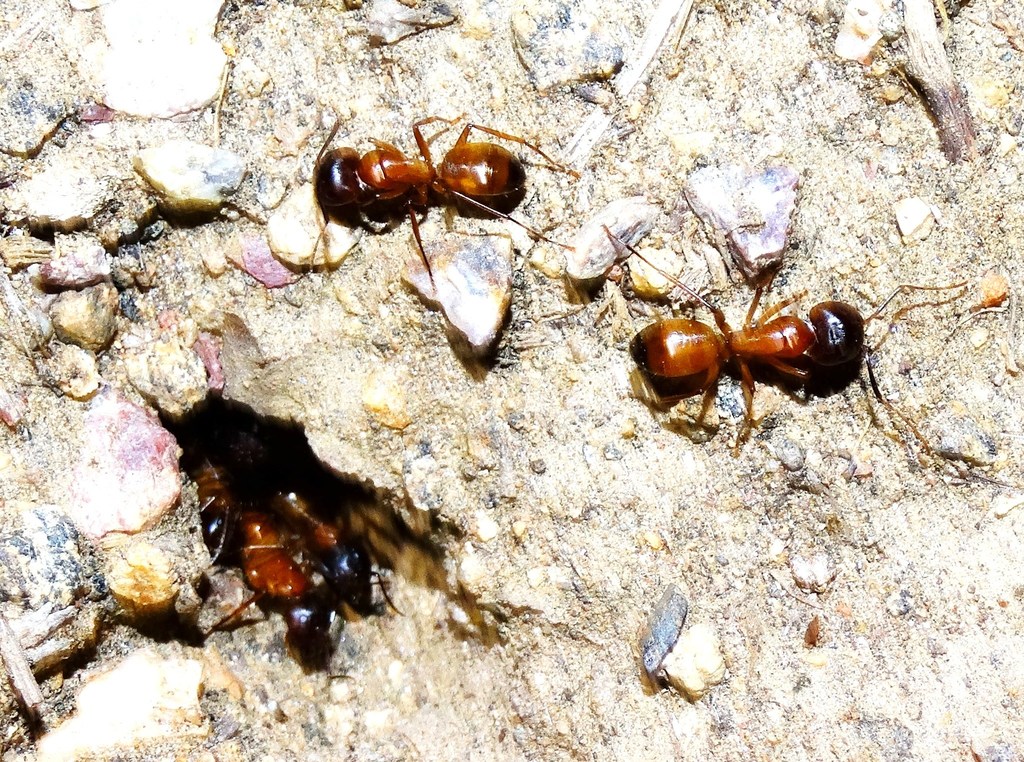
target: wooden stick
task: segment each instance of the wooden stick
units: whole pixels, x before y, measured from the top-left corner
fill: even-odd
[[[951,162],[958,163],[976,158],[978,154],[975,144],[976,136],[973,120],[961,90],[953,74],[935,22],[935,10],[931,0],[904,0],[904,22],[908,58],[906,71],[920,89],[923,98],[936,123],[943,152]]]
[[[31,670],[31,666],[19,641],[5,617],[0,613],[0,656],[6,669],[11,686],[16,698],[23,709],[33,728],[38,727],[41,719],[41,709],[44,700],[39,686]]]

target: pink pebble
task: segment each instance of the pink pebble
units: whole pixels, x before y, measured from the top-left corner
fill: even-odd
[[[200,332],[192,348],[202,361],[206,369],[208,378],[208,389],[219,392],[223,390],[225,381],[220,356],[221,343],[218,337],[206,332]]]
[[[78,289],[93,285],[109,279],[112,274],[108,255],[98,243],[62,257],[43,263],[39,268],[40,280],[43,285],[51,288]]]
[[[153,525],[177,503],[181,484],[178,464],[179,450],[172,434],[162,427],[153,413],[131,401],[111,387],[106,387],[91,402],[84,420],[84,440],[70,495],[69,515],[83,533],[93,538],[99,538],[111,532],[136,532]]]
[[[268,244],[262,237],[252,236],[243,236],[241,240],[243,268],[246,272],[269,288],[278,288],[295,282],[298,276],[274,258]]]

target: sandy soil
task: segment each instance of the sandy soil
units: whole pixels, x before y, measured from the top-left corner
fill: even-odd
[[[885,46],[871,67],[839,60],[832,51],[843,6],[827,2],[696,4],[677,47],[671,37],[640,86],[623,99],[608,82],[538,90],[513,47],[509,1],[472,0],[452,6],[459,19],[387,46],[370,45],[366,22],[376,0],[352,11],[330,1],[227,3],[215,34],[232,59],[223,104],[170,120],[117,117],[100,129],[74,118],[96,92],[84,74],[83,50],[97,35],[94,13],[43,0],[6,14],[0,40],[11,40],[39,7],[55,20],[25,51],[0,46],[7,67],[70,114],[31,158],[0,154],[6,205],[32,176],[65,162],[106,180],[119,210],[84,224],[124,258],[109,230],[148,224],[147,189],[130,165],[138,150],[175,136],[213,142],[242,156],[249,170],[229,213],[201,224],[170,224],[132,251],[154,274],[151,287],[124,286],[139,314],[117,318],[123,335],[171,309],[224,338],[225,396],[304,425],[315,452],[333,470],[376,491],[383,513],[403,519],[444,556],[434,569],[388,545],[395,612],[350,623],[344,632],[345,679],[304,673],[284,652],[280,617],[211,636],[201,648],[111,625],[94,652],[43,683],[50,725],[67,715],[82,677],[140,647],[207,660],[214,650],[245,687],[240,695],[208,686],[201,703],[212,730],[196,752],[169,744],[131,753],[131,758],[278,759],[881,759],[1016,759],[1024,755],[1024,509],[1002,511],[1023,481],[1019,309],[1022,257],[1020,4],[976,1],[951,20],[946,48],[977,126],[978,158],[955,165],[946,160],[925,106],[899,75],[897,45]],[[442,316],[424,306],[399,277],[414,250],[408,223],[366,235],[338,268],[304,273],[293,285],[270,291],[233,266],[215,278],[203,261],[210,251],[237,251],[239,235],[258,235],[286,191],[308,183],[317,152],[336,117],[343,121],[337,141],[367,151],[376,138],[413,151],[410,123],[427,115],[459,116],[534,140],[558,158],[589,114],[603,108],[613,120],[575,178],[532,165],[520,216],[556,240],[569,240],[580,222],[609,201],[641,193],[665,212],[645,244],[677,251],[713,252],[680,195],[690,170],[713,164],[788,165],[802,178],[791,244],[772,292],[779,298],[803,292],[800,311],[822,299],[841,298],[868,312],[899,284],[970,283],[964,296],[903,315],[878,352],[877,376],[888,397],[951,459],[925,453],[906,425],[890,418],[858,379],[836,394],[803,400],[774,385],[758,386],[756,431],[733,453],[743,408],[739,385],[723,377],[716,404],[717,431],[680,434],[679,416],[650,410],[633,392],[628,342],[665,304],[644,303],[610,281],[585,298],[555,276],[563,254],[500,221],[453,217],[453,230],[510,234],[517,243],[511,313],[492,361],[469,360],[452,348]],[[6,312],[0,354],[5,387],[26,396],[30,435],[0,428],[0,505],[10,514],[29,503],[61,503],[71,476],[85,406],[43,384],[17,338],[20,330]],[[689,623],[706,622],[720,638],[727,678],[698,703],[643,683],[637,634],[668,583],[679,584],[690,604]],[[655,6],[600,1],[588,5],[630,61]],[[411,423],[401,430],[380,425],[362,404],[368,376],[382,367],[397,380]],[[730,319],[741,323],[752,290],[727,276],[716,253],[703,277]],[[933,205],[939,221],[924,241],[901,242],[893,207],[914,195]],[[836,572],[823,594],[798,589],[790,561],[824,554]],[[980,277],[993,268],[1007,276],[1012,294],[1000,310],[975,313]],[[26,726],[5,697],[5,759],[32,754]],[[122,342],[98,357],[103,379],[127,389]],[[158,531],[194,537],[195,493],[186,489],[183,509]],[[27,269],[15,269],[11,282],[25,304],[42,300]],[[821,642],[807,649],[803,634],[813,616],[821,617]],[[444,232],[444,215],[434,211],[424,237]],[[882,320],[868,334],[874,345],[888,332]],[[30,226],[8,207],[5,225]],[[2,117],[23,108],[11,97]]]

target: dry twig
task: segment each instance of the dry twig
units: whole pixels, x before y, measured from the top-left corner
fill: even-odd
[[[972,117],[968,109],[961,90],[953,75],[935,20],[935,10],[931,0],[904,0],[904,23],[907,45],[907,72],[917,85],[929,110],[936,122],[943,151],[949,160],[957,163],[976,158],[977,152],[975,145],[976,136]]]

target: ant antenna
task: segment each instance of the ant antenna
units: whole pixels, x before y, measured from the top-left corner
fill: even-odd
[[[864,319],[865,325],[872,320],[879,318],[881,314],[893,300],[897,296],[912,290],[923,291],[941,291],[958,289],[969,285],[967,280],[953,284],[937,286],[928,286],[909,284],[903,284],[899,286],[887,297],[883,300],[871,315]],[[893,319],[894,321],[900,316],[910,310],[920,306],[935,306],[948,303],[944,302],[924,302],[915,304],[902,308]]]
[[[725,320],[724,313],[718,308],[713,305],[689,286],[684,283],[678,278],[666,272],[632,246],[621,239],[610,230],[606,225],[602,225],[603,229],[615,247],[622,247],[652,268],[689,296],[697,301],[711,312],[719,328],[725,336],[730,336],[733,332]]]
[[[374,579],[374,583],[380,587],[381,592],[389,607],[399,615],[404,616],[404,613],[396,607],[387,591],[387,586],[382,576],[379,571],[373,570],[371,573]]]

